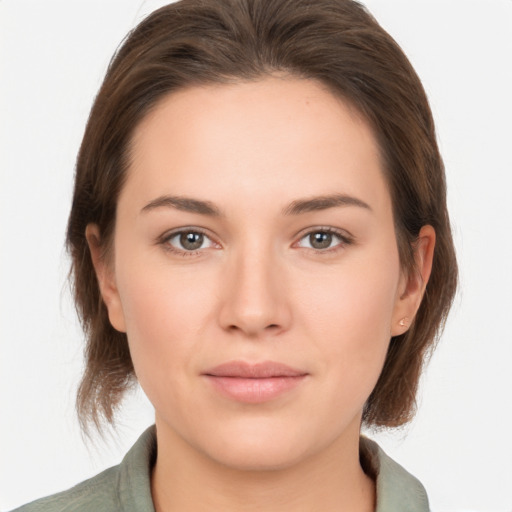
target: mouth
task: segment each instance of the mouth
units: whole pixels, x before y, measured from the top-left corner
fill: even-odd
[[[253,364],[241,361],[232,361],[217,366],[208,370],[202,374],[210,383],[214,389],[225,397],[239,402],[256,404],[266,402],[277,398],[289,392],[298,386],[304,381],[308,373],[281,363],[270,361]]]

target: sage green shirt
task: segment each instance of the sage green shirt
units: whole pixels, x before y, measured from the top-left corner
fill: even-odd
[[[21,507],[11,512],[154,512],[150,486],[151,469],[156,457],[156,431],[153,425],[143,433],[118,466],[114,466],[66,491],[43,498]],[[421,483],[384,453],[376,443],[362,436],[360,447],[362,464],[366,472],[375,477],[377,500],[376,512],[429,512],[427,495]]]

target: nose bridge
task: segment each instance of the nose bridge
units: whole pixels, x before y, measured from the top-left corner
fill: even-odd
[[[243,331],[245,334],[253,336],[268,330],[278,331],[286,327],[290,317],[285,293],[282,273],[280,273],[279,255],[272,245],[261,240],[253,239],[240,244],[232,253],[230,257],[227,272],[227,292],[224,298],[221,315],[221,322],[226,329]]]

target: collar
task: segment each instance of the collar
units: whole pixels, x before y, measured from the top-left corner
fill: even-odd
[[[429,512],[428,498],[424,488],[418,480],[392,459],[373,441],[361,435],[360,442],[360,451],[361,463],[366,472],[376,480],[376,512]],[[156,441],[156,427],[153,425],[144,432],[126,455],[119,467],[119,472],[117,484],[118,496],[122,510],[126,512],[155,512],[151,495],[151,469],[155,463],[157,446]]]
[[[360,453],[361,463],[366,472],[376,480],[376,512],[430,512],[427,494],[422,484],[412,475],[385,453],[376,442],[364,436],[360,436]]]

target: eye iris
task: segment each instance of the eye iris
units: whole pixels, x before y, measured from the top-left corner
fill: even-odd
[[[311,234],[309,238],[310,238],[310,243],[313,248],[318,249],[324,249],[330,247],[332,240],[332,234],[325,232],[317,232]]]
[[[194,250],[199,249],[202,245],[204,240],[204,236],[200,233],[189,232],[187,233],[182,233],[180,236],[180,242],[181,246],[187,250]]]

